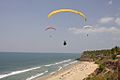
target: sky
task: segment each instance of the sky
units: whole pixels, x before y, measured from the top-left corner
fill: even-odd
[[[116,46],[120,46],[120,4],[119,6],[120,0],[0,0],[0,50],[1,52],[5,51],[10,52],[45,52],[66,53],[80,53],[85,50],[86,50],[107,49]],[[54,16],[50,19],[47,17],[50,12],[59,9],[71,9],[83,12],[87,17],[87,21],[85,22],[81,16],[71,13],[60,13]],[[56,29],[56,31],[52,30],[45,31],[45,29],[49,26],[54,26]],[[63,43],[65,39],[68,45],[64,46],[63,47]],[[89,27],[90,28],[85,28],[85,27]]]

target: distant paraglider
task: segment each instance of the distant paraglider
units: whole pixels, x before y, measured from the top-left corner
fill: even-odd
[[[84,29],[93,29],[93,27],[91,26],[84,26]]]
[[[45,31],[50,30],[57,30],[55,29],[57,28],[53,27],[50,26],[46,28]]]
[[[91,26],[84,26],[84,29],[87,30],[93,30],[93,27]],[[87,32],[87,38],[89,36]]]
[[[51,26],[50,26],[46,28],[45,31],[52,30],[56,31],[56,28]],[[52,38],[52,35],[49,35],[50,38]]]

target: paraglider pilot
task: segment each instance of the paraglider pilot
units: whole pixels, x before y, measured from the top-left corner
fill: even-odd
[[[63,44],[65,47],[67,44],[65,40]]]

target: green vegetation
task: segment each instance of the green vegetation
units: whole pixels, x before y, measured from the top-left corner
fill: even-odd
[[[89,75],[89,77],[83,80],[120,80],[120,58],[117,58],[118,55],[120,55],[120,48],[117,46],[111,49],[101,50],[88,51],[84,51],[80,59],[78,60],[83,61],[93,61],[100,66],[99,67],[99,68],[95,70],[95,72],[93,74]]]

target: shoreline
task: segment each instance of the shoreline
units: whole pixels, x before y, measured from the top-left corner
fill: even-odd
[[[78,61],[77,63],[70,65],[68,65],[68,66],[64,68],[59,71],[54,72],[56,73],[51,74],[41,77],[39,77],[32,80],[82,80],[95,71],[98,67],[98,65],[93,62],[83,61]]]

